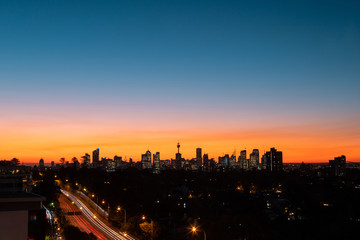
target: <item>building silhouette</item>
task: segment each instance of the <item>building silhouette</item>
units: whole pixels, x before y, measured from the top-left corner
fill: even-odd
[[[209,171],[209,159],[208,154],[204,154],[203,157],[203,170],[205,171]]]
[[[196,163],[199,168],[201,168],[202,164],[203,164],[202,161],[203,160],[202,157],[202,150],[201,148],[197,148],[196,151]]]
[[[92,152],[93,161],[92,162],[93,167],[99,167],[100,165],[99,149],[98,147],[97,149]]]
[[[39,161],[39,167],[40,171],[44,171],[45,169],[44,159],[43,161],[42,157]]]
[[[90,161],[90,155],[87,153],[85,153],[85,155],[81,157],[83,162],[83,166],[87,167],[88,168],[89,168],[91,164]]]
[[[276,172],[284,170],[283,169],[283,156],[281,151],[277,151],[275,148],[271,148],[270,151],[266,152],[263,157],[264,158],[263,161],[265,162],[266,170],[268,170],[272,172]]]
[[[346,158],[343,154],[342,156],[336,157],[335,156],[334,160],[329,160],[330,175],[335,176],[345,176],[346,168]]]
[[[246,158],[246,150],[243,150],[240,152],[239,161],[240,168],[244,169],[248,169],[249,168],[249,164],[247,159]]]
[[[183,164],[182,163],[182,157],[180,152],[179,151],[180,147],[180,143],[177,143],[178,152],[176,154],[174,163],[173,167],[174,165],[175,169],[182,169],[183,165],[182,167]]]
[[[153,172],[157,174],[160,173],[160,153],[158,152],[155,153],[157,154],[153,154]]]
[[[148,149],[145,154],[142,154],[141,163],[142,169],[150,169],[151,167],[151,153]]]
[[[259,164],[259,150],[257,149],[253,149],[253,152],[250,154],[249,165],[250,168],[258,168]]]

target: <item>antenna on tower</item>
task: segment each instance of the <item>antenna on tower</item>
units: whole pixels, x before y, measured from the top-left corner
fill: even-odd
[[[179,141],[177,144],[178,152],[179,154],[180,145]]]

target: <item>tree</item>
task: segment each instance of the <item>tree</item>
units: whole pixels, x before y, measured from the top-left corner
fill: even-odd
[[[15,165],[19,165],[20,161],[18,160],[20,159],[14,158],[10,161]]]
[[[63,157],[61,158],[60,159],[60,163],[64,165],[65,163],[65,158]]]

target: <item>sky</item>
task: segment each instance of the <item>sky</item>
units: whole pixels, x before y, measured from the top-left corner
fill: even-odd
[[[248,153],[254,148],[259,148],[261,153],[274,147],[283,152],[284,162],[325,162],[344,153],[349,161],[360,161],[360,1],[306,1],[276,1],[158,0],[154,1],[82,0],[56,0],[22,1],[0,1],[0,159],[19,158],[21,162],[37,162],[41,157],[47,162],[81,156],[99,147],[101,157],[118,155],[139,160],[144,151],[160,152],[161,159],[175,158],[176,145],[179,140],[184,158],[195,158],[195,148],[200,147],[213,158],[247,149]]]

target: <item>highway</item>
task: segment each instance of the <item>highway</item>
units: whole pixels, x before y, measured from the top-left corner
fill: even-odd
[[[100,230],[105,234],[106,234],[109,239],[114,240],[137,240],[125,233],[120,233],[114,230],[107,225],[98,218],[96,216],[91,210],[89,210],[87,206],[79,199],[75,196],[69,192],[61,189],[61,192],[71,200],[74,204],[82,213],[84,217],[89,222],[94,226]]]
[[[95,235],[98,239],[103,240],[107,240],[107,238],[101,233],[97,230],[81,215],[68,215],[66,216],[71,224],[72,225],[78,228],[82,231],[87,233],[87,234],[91,233]],[[61,195],[59,198],[60,205],[63,211],[68,214],[69,213],[75,213],[80,211],[65,195]]]

